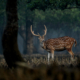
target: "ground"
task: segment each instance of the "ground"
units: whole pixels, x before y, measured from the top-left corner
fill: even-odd
[[[22,55],[26,62],[27,66],[28,67],[19,67],[15,69],[14,68],[10,69],[8,67],[3,56],[4,55],[0,55],[0,80],[80,80],[80,61],[71,62],[70,57],[70,55],[62,55],[64,56],[59,55],[55,55],[55,62],[54,62],[51,60],[50,59],[51,65],[47,65],[47,55],[42,55],[36,54],[34,55]],[[79,59],[79,55],[75,55],[75,59]]]
[[[27,65],[31,67],[36,67],[40,65],[40,64],[44,64],[47,65],[48,63],[47,59],[47,55],[33,54],[31,55],[22,55],[22,56],[26,62]],[[72,65],[76,66],[77,62],[77,58],[78,59],[80,55],[75,55],[75,57],[74,57],[76,60],[76,61],[72,62],[71,59],[70,55],[55,55],[55,60],[53,61],[57,63],[56,64],[60,65],[69,66],[70,64],[74,64]],[[8,67],[6,63],[3,55],[0,55],[0,67]],[[53,62],[50,58],[50,63],[54,63]]]

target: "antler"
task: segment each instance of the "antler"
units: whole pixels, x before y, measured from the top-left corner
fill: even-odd
[[[44,24],[45,29],[44,32],[45,32],[43,36],[45,36],[47,32],[47,29],[45,25]]]
[[[40,36],[38,32],[38,35],[33,33],[35,32],[33,31],[32,30],[32,24],[30,28],[32,34],[35,36],[39,36]]]

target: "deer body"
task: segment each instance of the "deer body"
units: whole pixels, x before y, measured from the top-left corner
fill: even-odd
[[[34,36],[38,36],[39,38],[40,43],[41,47],[47,51],[48,53],[48,62],[49,64],[50,54],[52,58],[54,61],[54,51],[61,51],[66,50],[70,53],[72,61],[74,58],[74,53],[72,51],[72,47],[75,42],[75,47],[77,43],[75,39],[67,36],[57,38],[49,39],[45,41],[44,40],[44,36],[46,35],[47,29],[45,25],[44,24],[45,30],[44,29],[45,33],[43,36],[41,36],[38,34],[39,35],[34,34],[34,31],[32,31],[32,25],[31,27],[31,31]]]
[[[69,36],[59,37],[59,38],[53,38],[53,39],[49,39],[43,42],[43,46],[41,46],[44,49],[48,51],[54,50],[54,51],[61,51],[72,48],[72,46],[73,46],[74,42],[76,43],[76,40],[74,38],[68,37]],[[76,44],[75,45],[76,45]]]

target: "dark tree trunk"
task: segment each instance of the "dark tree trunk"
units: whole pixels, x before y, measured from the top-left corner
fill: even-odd
[[[3,34],[2,41],[3,51],[4,57],[7,63],[10,68],[15,67],[16,67],[16,64],[14,63],[19,62],[24,62],[23,58],[22,58],[20,53],[18,49],[17,40],[18,27],[18,23],[17,10],[17,0],[7,0],[6,10],[7,14],[7,24]]]
[[[3,52],[2,47],[2,37],[3,33],[6,23],[6,15],[4,13],[3,19],[3,23],[0,27],[0,54],[4,53]]]
[[[0,28],[0,54],[4,53],[1,51],[3,51],[2,48],[2,39],[3,31],[4,27],[2,25]]]
[[[33,21],[29,20],[26,19],[26,27],[25,34],[26,32],[24,40],[25,41],[24,44],[24,52],[22,53],[27,54],[32,54],[33,52],[33,37],[30,31],[30,27],[33,23]],[[26,36],[26,34],[27,34],[27,35]]]

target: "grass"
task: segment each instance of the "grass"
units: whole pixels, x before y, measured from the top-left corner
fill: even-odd
[[[27,65],[31,67],[35,67],[34,66],[36,67],[40,65],[40,64],[44,64],[47,65],[48,64],[47,55],[33,54],[35,55],[22,55],[24,59],[25,60]],[[76,61],[72,62],[71,59],[70,55],[62,55],[62,56],[60,55],[56,55],[54,59],[54,63],[55,62],[59,65],[70,66],[68,65],[73,64],[75,67],[77,64],[77,60],[79,58],[79,55],[75,55],[75,57],[74,57],[76,60]],[[0,67],[8,67],[6,63],[3,55],[0,55]],[[52,59],[50,57],[50,63],[53,63]]]
[[[53,62],[50,58],[51,65],[47,65],[47,55],[39,55],[35,54],[37,55],[22,55],[25,60],[27,65],[29,66],[27,67],[19,67],[15,69],[13,68],[14,69],[9,69],[7,65],[3,56],[4,55],[0,55],[0,80],[80,80],[80,61],[71,62],[70,57],[69,55],[62,55],[64,56],[56,55],[55,58],[55,62]],[[76,54],[75,57],[77,59],[79,58]],[[30,68],[31,67],[33,68]]]

